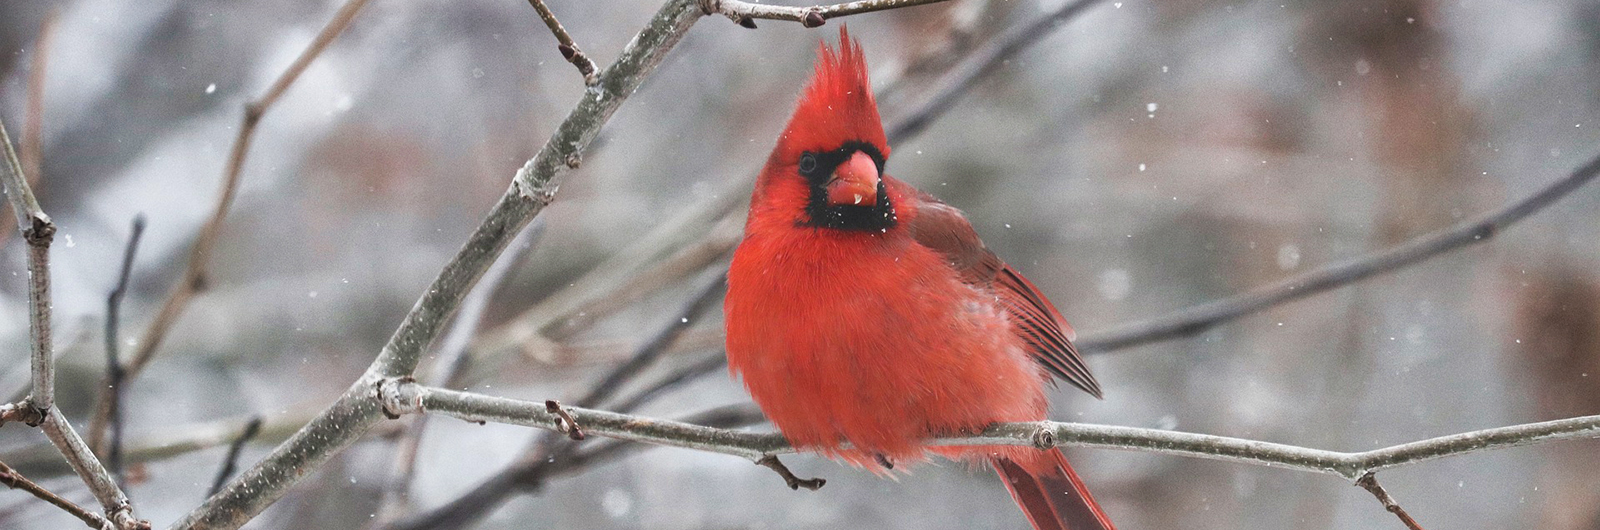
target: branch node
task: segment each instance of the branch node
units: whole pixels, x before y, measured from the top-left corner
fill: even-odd
[[[44,422],[46,412],[35,406],[30,398],[19,402],[0,405],[0,425],[10,422],[21,422],[31,427],[37,427]]]
[[[1056,437],[1054,431],[1047,426],[1041,426],[1034,432],[1030,438],[1033,445],[1037,448],[1043,450],[1051,449],[1056,447]]]
[[[809,28],[815,28],[825,25],[826,19],[820,11],[815,8],[811,8],[806,12],[801,21],[804,27]]]
[[[263,101],[252,101],[244,104],[244,121],[245,127],[252,127],[256,125],[264,115],[267,103]]]
[[[578,153],[570,153],[565,159],[565,164],[572,169],[577,169],[581,167],[582,161],[582,156]]]
[[[795,475],[774,455],[769,454],[757,460],[756,464],[771,469],[780,475],[788,486],[793,490],[805,489],[815,491],[824,486],[827,480],[821,478],[800,479]]]
[[[404,390],[407,385],[415,382],[415,377],[407,375],[395,378],[381,379],[374,383],[375,397],[379,402],[385,417],[392,420],[401,418],[404,414],[421,412],[423,410],[421,394],[409,395]]]
[[[112,525],[119,530],[151,530],[152,526],[149,521],[138,519],[133,515],[131,503],[124,500],[113,509],[108,511],[107,517]]]
[[[56,232],[56,228],[49,216],[42,212],[36,212],[30,216],[31,226],[23,230],[23,234],[25,239],[30,246],[39,247],[48,247],[52,240],[53,236]]]
[[[586,436],[579,425],[572,416],[569,411],[556,400],[546,400],[545,405],[548,412],[557,416],[556,427],[558,431],[567,434],[570,439],[576,441],[584,440]]]

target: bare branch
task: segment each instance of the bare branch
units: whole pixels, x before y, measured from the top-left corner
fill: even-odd
[[[211,215],[201,227],[191,250],[184,271],[141,336],[133,356],[123,365],[126,379],[136,378],[154,356],[165,337],[189,303],[207,284],[208,263],[222,232],[222,226],[236,195],[256,127],[264,115],[309,66],[350,23],[368,0],[348,0],[297,58],[258,99],[245,105],[242,119],[225,167],[222,187]],[[103,453],[112,392],[110,385],[102,385],[97,400],[97,407],[88,430],[88,436],[97,453]]]
[[[957,100],[1007,59],[1037,42],[1102,0],[1073,0],[1062,5],[1049,14],[1030,23],[1011,27],[976,51],[941,79],[934,94],[888,127],[886,135],[893,146],[921,133],[929,125],[954,106]]]
[[[825,24],[828,19],[876,11],[916,6],[941,2],[946,0],[866,0],[822,6],[796,7],[751,3],[738,0],[699,0],[706,14],[720,13],[744,27],[755,29],[754,19],[784,20],[798,22],[809,28],[819,27]]]
[[[1600,176],[1600,154],[1565,177],[1554,182],[1530,196],[1484,216],[1446,229],[1420,236],[1386,250],[1341,261],[1235,296],[1195,306],[1156,319],[1132,324],[1105,332],[1086,335],[1077,343],[1079,350],[1088,353],[1114,350],[1196,334],[1219,324],[1284,303],[1353,283],[1380,274],[1400,269],[1455,249],[1484,242],[1523,219],[1551,205]]]
[[[31,481],[4,463],[0,461],[0,483],[12,488],[25,491],[67,512],[82,521],[91,528],[103,530],[114,528],[105,518],[81,507]]]
[[[659,64],[702,13],[695,0],[669,0],[602,74],[600,82],[588,91],[542,149],[517,172],[510,187],[457,254],[430,285],[364,375],[333,404],[262,461],[230,482],[224,489],[175,524],[174,528],[238,528],[284,494],[299,478],[353,442],[383,417],[383,410],[371,397],[379,382],[392,377],[410,377],[423,353],[482,273],[488,268],[514,235],[553,199],[569,160],[579,157],[609,118]]]
[[[207,496],[216,494],[233,474],[244,447],[247,444],[259,434],[264,421],[262,417],[258,416],[251,419],[240,434],[231,444],[216,478]]]
[[[977,435],[937,438],[929,443],[942,446],[983,446],[1000,445],[1048,447],[1067,446],[1132,450],[1338,475],[1354,481],[1365,474],[1449,456],[1563,440],[1600,438],[1600,414],[1467,432],[1362,452],[1338,452],[1246,439],[1141,428],[1047,421],[994,424]],[[591,434],[626,440],[727,454],[756,460],[765,456],[796,452],[780,434],[733,431],[664,420],[566,406],[567,412]],[[401,414],[427,412],[446,415],[474,422],[495,422],[553,430],[557,416],[546,411],[542,403],[427,387],[409,382],[393,381],[383,383],[380,393],[390,412]]]
[[[558,41],[558,50],[564,58],[575,66],[583,77],[586,85],[595,85],[598,81],[595,63],[582,51],[543,0],[528,0],[530,4],[537,12]]]
[[[130,237],[126,246],[116,285],[107,298],[107,315],[104,334],[107,360],[107,381],[110,387],[111,399],[109,404],[108,421],[110,432],[110,445],[106,454],[108,467],[120,483],[122,476],[122,453],[123,423],[121,415],[124,375],[119,353],[120,334],[119,330],[121,304],[126,292],[137,250],[145,225],[145,216],[141,213],[133,219]]]
[[[777,473],[791,490],[798,490],[802,488],[815,492],[826,484],[826,480],[822,478],[816,478],[802,479],[797,476],[782,463],[777,456],[769,454],[756,460],[756,464],[770,469]]]
[[[100,463],[57,408],[46,409],[46,417],[40,428],[56,447],[101,504],[108,518],[119,529],[125,530],[148,529],[150,524],[133,516],[131,504],[104,466]]]
[[[22,235],[27,243],[29,263],[29,291],[32,387],[28,401],[43,412],[53,407],[54,387],[54,363],[50,333],[51,306],[50,302],[49,247],[56,229],[49,216],[44,213],[25,178],[9,135],[0,120],[0,144],[3,144],[4,172],[0,178]]]
[[[609,373],[592,388],[590,392],[576,402],[579,407],[596,407],[619,391],[623,385],[636,377],[640,372],[654,363],[685,331],[698,322],[707,311],[721,301],[721,294],[726,286],[726,271],[710,275],[696,288],[690,299],[674,317],[640,346],[633,357]]]
[[[1394,514],[1407,526],[1408,530],[1424,530],[1421,526],[1401,507],[1377,481],[1374,473],[1368,472],[1355,482],[1356,484],[1375,496],[1387,511]]]
[[[124,451],[125,465],[154,462],[219,447],[225,448],[238,439],[257,415],[251,415],[210,421],[171,425],[152,433],[126,441]],[[0,451],[0,458],[34,479],[45,479],[74,473],[48,441]],[[283,413],[262,415],[264,422],[259,432],[252,440],[256,443],[274,445],[282,442],[313,418],[317,410],[289,407]],[[402,425],[398,423],[381,424],[368,434],[374,437],[388,437],[399,431]]]
[[[627,412],[634,411],[658,397],[676,388],[680,387],[701,377],[714,373],[718,373],[720,369],[726,366],[727,360],[725,352],[719,351],[696,362],[682,367],[662,377],[652,384],[638,391],[627,398],[620,401],[613,408],[618,411]]]

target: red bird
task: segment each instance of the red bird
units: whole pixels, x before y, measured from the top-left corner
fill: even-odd
[[[975,433],[996,422],[1037,421],[1047,417],[1046,386],[1054,375],[1100,398],[1101,389],[1070,341],[1076,334],[1035,286],[986,248],[960,211],[882,172],[890,152],[869,83],[862,50],[842,27],[837,54],[822,44],[813,77],[757,181],[742,243],[733,255],[725,304],[728,361],[765,414],[796,447],[821,453],[882,473],[895,464],[919,462],[930,452],[953,459],[992,464],[1036,529],[1114,530],[1058,448],[1044,451],[1028,447],[929,447],[930,436]]]

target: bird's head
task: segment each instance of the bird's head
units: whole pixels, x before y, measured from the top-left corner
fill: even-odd
[[[883,175],[889,150],[869,81],[862,49],[841,26],[838,51],[820,45],[814,73],[756,185],[755,206],[794,212],[796,225],[831,229],[881,232],[893,227],[897,221]]]

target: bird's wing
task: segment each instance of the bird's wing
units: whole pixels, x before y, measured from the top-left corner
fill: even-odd
[[[912,194],[920,200],[908,228],[916,242],[943,255],[951,266],[958,270],[964,282],[993,291],[1014,319],[1017,332],[1028,346],[1031,354],[1053,374],[1097,397],[1102,397],[1101,388],[1071,341],[1075,333],[1059,312],[1037,288],[1019,272],[986,248],[969,222],[959,210],[919,191]]]

